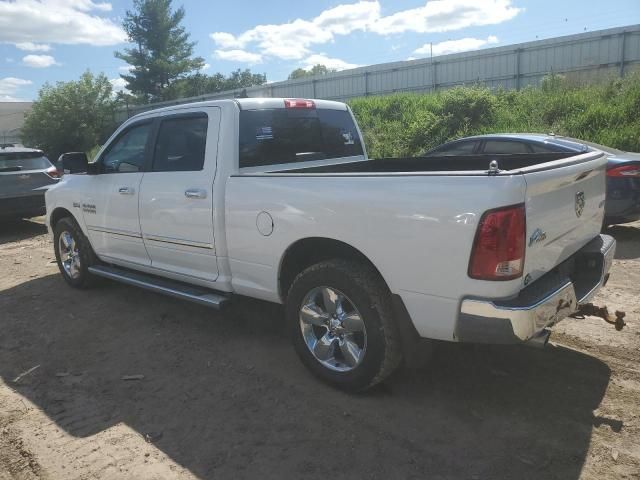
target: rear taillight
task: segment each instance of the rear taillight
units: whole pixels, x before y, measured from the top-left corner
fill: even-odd
[[[48,176],[55,179],[59,179],[61,176],[60,172],[59,172],[55,166],[50,166],[45,172]]]
[[[626,164],[628,165],[623,165],[612,168],[607,171],[607,177],[619,177],[636,178],[640,177],[640,164]]]
[[[315,104],[312,100],[300,99],[284,99],[285,108],[298,109],[315,109]]]
[[[478,226],[472,250],[468,273],[471,278],[485,280],[509,280],[520,277],[523,272],[525,252],[526,217],[524,203],[513,206],[492,210],[484,213]]]

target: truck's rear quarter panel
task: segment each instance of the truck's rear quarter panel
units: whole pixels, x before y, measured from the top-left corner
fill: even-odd
[[[522,175],[488,177],[484,175],[365,175],[361,176],[325,175],[233,175],[227,184],[226,203],[226,228],[229,259],[235,291],[269,300],[279,300],[278,283],[279,264],[287,248],[298,240],[311,237],[322,237],[342,241],[356,248],[371,260],[379,270],[393,292],[401,296],[420,334],[431,338],[452,340],[461,293],[483,296],[504,297],[517,293],[522,285],[522,279],[503,282],[480,282],[467,277],[469,257],[478,221],[484,211],[500,206],[519,203],[524,200],[525,183]],[[274,229],[270,236],[261,235],[256,226],[257,215],[264,210],[273,217]]]

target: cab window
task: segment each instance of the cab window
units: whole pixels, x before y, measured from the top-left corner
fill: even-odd
[[[239,156],[240,167],[251,167],[338,158],[363,155],[363,149],[356,126],[349,112],[345,110],[319,109],[262,109],[240,111]]]
[[[124,131],[108,148],[101,158],[101,169],[102,173],[121,173],[138,172],[142,171],[144,167],[146,146],[152,126],[151,122],[135,125]]]
[[[159,172],[184,171],[199,171],[203,169],[205,154],[208,119],[207,115],[203,113],[181,117],[171,118],[162,121],[158,133],[153,162],[152,171]]]

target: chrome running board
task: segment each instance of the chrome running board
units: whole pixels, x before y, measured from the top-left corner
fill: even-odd
[[[101,266],[92,266],[88,268],[88,272],[95,275],[169,296],[189,301],[220,310],[231,300],[229,295],[171,280],[111,266]]]

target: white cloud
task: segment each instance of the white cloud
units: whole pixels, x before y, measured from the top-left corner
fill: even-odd
[[[200,70],[205,71],[210,69],[211,67],[211,65],[207,63],[205,63],[201,68]]]
[[[54,57],[47,55],[35,55],[31,54],[26,56],[22,59],[23,64],[29,67],[36,68],[45,68],[56,65],[60,65],[56,61]]]
[[[242,42],[238,41],[232,34],[224,32],[215,32],[209,35],[218,46],[224,49],[229,49],[238,48],[242,47]]]
[[[97,12],[102,13],[111,11],[112,7],[110,3],[97,3],[90,0],[20,0],[16,1],[0,0],[0,42],[16,44],[46,44],[50,43],[69,44],[114,45],[126,41],[127,35],[113,20],[99,16]],[[38,46],[42,52],[42,45]]]
[[[322,54],[314,54],[305,59],[303,64],[303,68],[309,69],[316,65],[320,64],[325,66],[330,69],[341,70],[356,68],[361,65],[353,64],[349,63],[340,59],[327,57],[326,55]]]
[[[380,15],[380,4],[376,1],[361,1],[357,3],[342,5],[323,11],[316,17],[310,20],[296,19],[288,23],[259,25],[237,36],[224,32],[216,32],[209,35],[219,47],[225,49],[231,48],[244,49],[250,45],[258,47],[263,55],[271,56],[287,60],[299,60],[310,54],[310,47],[315,44],[322,44],[332,41],[335,35],[345,35],[357,30],[363,30]]]
[[[239,49],[235,49],[233,50],[216,50],[213,57],[223,60],[233,61],[252,64],[261,63],[262,61],[262,55],[246,51]]]
[[[130,65],[126,65],[118,67],[118,70],[124,73],[128,73],[132,71],[134,68],[134,66]]]
[[[114,93],[121,92],[129,93],[130,92],[126,89],[127,81],[120,77],[118,78],[110,79],[109,82],[111,83],[113,90]]]
[[[6,77],[1,79],[0,80],[0,101],[5,101],[9,102],[14,101],[23,101],[20,99],[13,96],[23,87],[32,84],[32,81],[24,79],[12,77]]]
[[[522,9],[513,6],[510,0],[429,0],[421,7],[399,11],[387,16],[382,16],[379,0],[369,1],[364,0],[350,4],[342,4],[324,11],[312,19],[296,19],[286,23],[258,25],[238,35],[234,35],[228,32],[214,32],[210,36],[222,51],[241,51],[248,54],[250,49],[258,49],[262,57],[274,57],[287,60],[300,60],[311,55],[311,48],[315,45],[325,44],[334,41],[336,36],[350,34],[357,31],[369,31],[383,36],[406,32],[415,32],[419,33],[452,31],[469,27],[502,23],[516,16]]]
[[[14,45],[19,49],[24,51],[28,51],[37,52],[35,51],[43,52],[47,52],[51,50],[50,46],[46,44],[38,44],[31,42],[19,42]]]
[[[511,5],[511,0],[430,0],[422,7],[401,11],[380,19],[372,25],[371,30],[382,35],[386,35],[410,31],[419,33],[452,31],[474,26],[497,24],[510,20],[523,10]]]
[[[333,34],[342,35],[346,35],[358,30],[365,30],[380,17],[380,5],[378,1],[361,1],[354,4],[343,4],[327,10],[323,11],[320,15],[313,19],[314,24],[323,29],[327,29]]]
[[[443,41],[439,43],[433,44],[433,56],[476,50],[490,44],[498,43],[498,38],[492,35],[484,39],[473,38],[469,37],[456,40]],[[430,55],[431,44],[426,44],[412,52],[415,54],[422,55]]]

